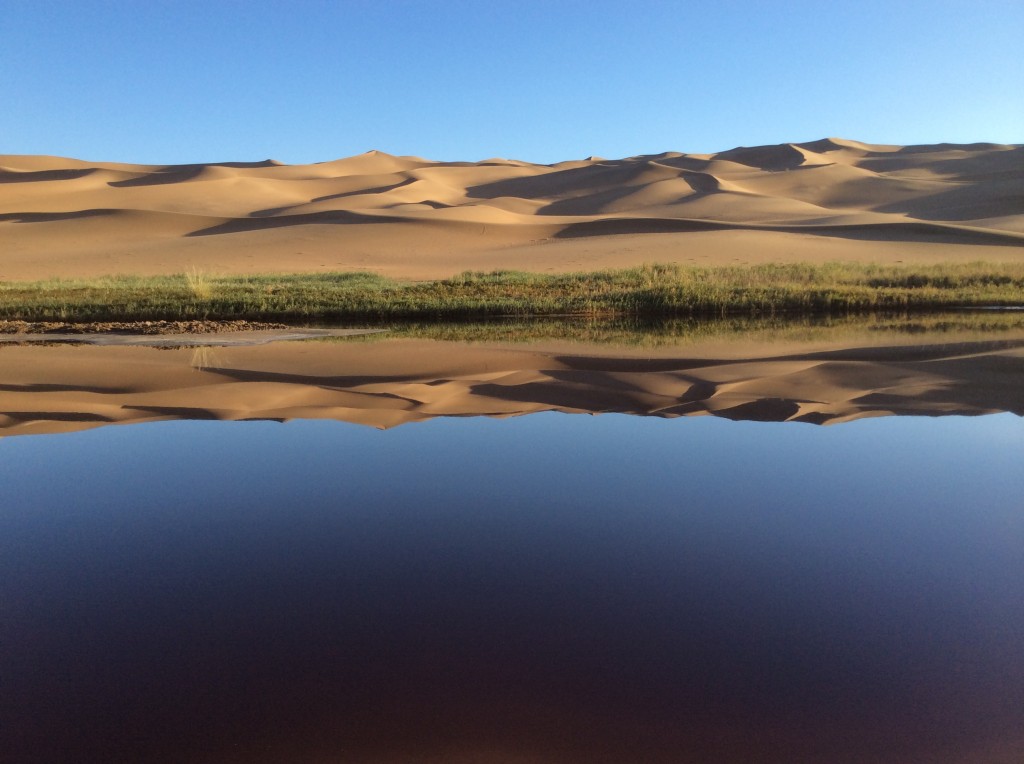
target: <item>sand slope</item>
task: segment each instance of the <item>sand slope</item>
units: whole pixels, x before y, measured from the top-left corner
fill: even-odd
[[[214,273],[364,269],[411,278],[439,277],[466,269],[578,270],[652,262],[727,263],[773,260],[1014,260],[1024,258],[1024,147],[986,144],[897,147],[827,139],[808,143],[733,149],[712,155],[660,154],[609,160],[599,158],[542,165],[496,158],[478,162],[439,162],[374,152],[320,164],[287,166],[273,161],[171,166],[128,165],[39,156],[0,156],[0,280],[114,273],[173,273],[195,267]]]
[[[0,435],[59,433],[100,426],[180,419],[249,420],[332,419],[384,428],[446,416],[512,416],[543,411],[570,413],[622,413],[668,417],[712,415],[738,420],[785,421],[825,424],[878,415],[974,415],[1005,411],[1024,416],[1024,331],[1016,330],[989,337],[907,336],[804,343],[712,342],[688,346],[638,350],[558,343],[513,345],[398,339],[332,343],[277,343],[264,346],[178,349],[136,347],[0,345]]]

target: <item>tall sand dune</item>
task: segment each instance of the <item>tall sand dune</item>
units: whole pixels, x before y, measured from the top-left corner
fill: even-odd
[[[467,269],[585,270],[653,262],[712,263],[843,260],[893,262],[976,260],[1010,261],[1024,259],[1024,146],[988,145],[881,146],[833,138],[804,143],[737,148],[705,156],[673,152],[611,160],[595,157],[547,165],[497,158],[476,162],[440,162],[375,152],[312,165],[284,165],[273,160],[165,166],[107,163],[43,156],[0,155],[0,281],[115,273],[156,274],[198,269],[215,274],[336,270],[369,270],[399,277],[434,278]]]

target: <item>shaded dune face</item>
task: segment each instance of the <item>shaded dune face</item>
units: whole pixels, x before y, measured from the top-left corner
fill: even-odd
[[[849,343],[736,350],[727,346],[660,350],[652,355],[628,350],[618,354],[601,347],[475,345],[425,340],[387,340],[364,343],[279,343],[257,347],[210,347],[171,350],[142,347],[0,346],[0,435],[65,432],[103,425],[182,419],[249,420],[332,419],[383,428],[440,417],[475,416],[505,417],[548,411],[567,413],[617,413],[671,418],[706,414],[737,420],[830,424],[879,415],[975,415],[1006,411],[1024,415],[1024,337],[1018,332],[997,339],[885,345]]]
[[[987,144],[883,147],[834,138],[806,143],[736,148],[709,156],[671,152],[611,160],[596,157],[547,165],[500,159],[477,162],[439,162],[375,152],[313,165],[283,165],[272,160],[167,166],[128,165],[36,156],[0,156],[0,232],[5,242],[0,279],[117,272],[166,273],[198,266],[224,272],[362,268],[409,276],[449,274],[464,268],[581,269],[656,260],[684,262],[690,255],[728,262],[757,257],[761,242],[776,241],[764,256],[868,260],[893,254],[873,242],[927,242],[933,256],[946,259],[993,257],[1003,260],[1024,257],[1024,147]],[[614,252],[622,235],[630,236],[628,252]],[[550,245],[542,254],[529,254],[541,241]]]

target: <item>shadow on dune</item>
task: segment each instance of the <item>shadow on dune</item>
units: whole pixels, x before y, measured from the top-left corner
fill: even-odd
[[[392,384],[402,384],[422,382],[422,377],[416,374],[394,375],[328,375],[282,372],[221,366],[219,367],[204,367],[203,371],[221,377],[242,382],[264,383],[269,382],[291,385],[312,386],[327,390],[350,390],[369,385]]]
[[[85,168],[83,169],[60,169],[37,171],[28,171],[20,172],[0,171],[0,183],[45,182],[49,181],[72,180],[87,176],[96,172],[98,168]]]
[[[1002,148],[1001,144],[990,143],[986,142],[977,142],[969,144],[940,143],[936,144],[912,145],[899,147],[894,153],[901,154],[921,154],[945,152],[958,150],[968,152],[985,151],[989,151]]]
[[[573,197],[555,201],[537,209],[537,215],[554,216],[586,216],[600,213],[607,205],[618,201],[635,193],[637,189],[631,186],[623,186],[604,190],[594,193],[579,197]]]
[[[321,196],[310,199],[309,202],[259,210],[250,213],[250,217],[269,217],[279,215],[290,210],[300,208],[308,204],[355,196],[380,194],[389,192],[416,182],[415,178],[409,178],[393,184],[343,192]]]
[[[413,202],[398,202],[385,207],[387,210],[409,205],[423,205],[436,210],[439,209],[449,209],[459,206],[452,204],[430,199],[424,199]]]
[[[955,192],[950,192],[923,199],[895,203],[878,208],[878,212],[895,212],[919,219],[953,222],[962,222],[969,225],[976,220],[1007,217],[1017,214],[1024,204],[1024,194],[1019,201],[1007,200],[972,199],[968,194],[961,195]]]
[[[624,234],[685,232],[727,230],[741,230],[806,234],[864,240],[893,241],[931,241],[948,243],[985,244],[1018,247],[1024,246],[1024,234],[961,227],[939,223],[920,222],[784,225],[737,223],[699,219],[623,217],[600,219],[571,223],[555,234],[554,238],[570,238]]]
[[[862,240],[980,244],[1015,247],[1024,247],[1024,234],[1008,231],[989,230],[926,222],[846,224],[813,226],[791,226],[774,228],[767,226],[762,230],[781,230],[792,233],[806,233]]]
[[[625,217],[623,218],[608,218],[570,223],[552,236],[556,238],[575,238],[582,237],[627,234],[687,232],[743,229],[753,228],[750,226],[710,220],[690,219]]]
[[[361,195],[369,195],[385,193],[407,186],[418,181],[414,178],[408,178],[392,184],[332,194],[316,197],[311,200],[313,202],[320,202],[335,199]]]
[[[66,422],[79,422],[112,423],[116,421],[112,417],[98,413],[84,412],[40,411],[2,411],[0,415],[18,422],[43,422],[47,421]]]
[[[254,231],[302,225],[320,224],[341,225],[395,223],[405,223],[410,222],[407,218],[383,215],[371,215],[343,210],[331,210],[327,211],[270,217],[260,217],[238,218],[219,224],[187,233],[185,237],[194,237]]]
[[[639,185],[617,185],[556,200],[537,210],[538,215],[581,216],[595,216],[608,210],[608,206],[626,199],[635,194],[641,194],[653,185],[666,190],[662,203],[671,204],[703,198],[718,193],[726,193],[733,189],[723,186],[721,179],[707,172],[678,168],[669,168],[659,163],[648,162],[648,169],[635,172],[636,177],[642,177],[646,174],[655,176],[650,183]],[[648,197],[625,208],[619,208],[619,212],[629,209],[642,209],[653,204]]]
[[[175,406],[140,406],[131,407],[132,409],[162,417],[166,417],[191,421],[211,421],[221,419],[216,413],[208,409],[197,407]]]
[[[941,159],[930,164],[929,167],[937,173],[956,176],[957,180],[977,180],[988,179],[995,175],[1002,177],[1009,174],[1015,177],[1024,179],[1024,147],[1020,146],[998,150],[998,147],[990,146],[990,153],[970,154],[962,157]],[[968,151],[983,151],[985,147],[961,147]]]
[[[984,144],[963,146],[948,144],[940,144],[933,146],[908,146],[892,152],[867,152],[857,165],[876,173],[887,174],[897,177],[905,173],[925,173],[950,181],[968,183],[985,183],[996,179],[1021,178],[1024,174],[1024,146],[1001,146]],[[955,152],[960,152],[961,156],[948,156]]]
[[[52,383],[48,384],[36,383],[27,383],[25,384],[0,384],[0,393],[55,393],[74,391],[79,392],[101,394],[131,393],[131,387],[110,387],[75,384],[62,384]]]
[[[207,167],[203,165],[185,165],[165,168],[139,177],[118,181],[111,181],[107,185],[117,188],[126,188],[163,185],[189,181],[200,176]]]
[[[549,199],[554,200],[567,195],[578,197],[609,190],[621,190],[625,186],[631,191],[638,190],[635,186],[678,176],[678,170],[655,162],[644,160],[617,160],[560,170],[554,170],[531,176],[513,178],[467,187],[466,197],[477,199],[490,199],[507,196],[534,199]]]
[[[112,181],[107,184],[112,187],[138,187],[162,185],[184,182],[198,178],[207,170],[215,167],[235,169],[256,169],[279,166],[279,163],[269,159],[258,162],[229,162],[204,164],[170,165],[139,177],[120,181]]]
[[[84,218],[108,216],[118,214],[122,210],[112,209],[87,209],[65,212],[17,212],[0,214],[0,222],[9,221],[20,223],[42,223]]]
[[[734,421],[783,422],[792,420],[800,410],[800,402],[779,398],[765,398],[760,400],[752,401],[716,411],[714,415]]]
[[[986,190],[982,191],[973,185],[956,186],[938,193],[885,204],[874,208],[876,212],[905,214],[919,219],[949,221],[967,221],[1017,215],[1024,209],[1024,172],[1017,172],[1015,177],[990,182]],[[1006,189],[1000,194],[990,193],[994,183]]]
[[[774,146],[752,147],[739,147],[716,154],[716,159],[729,161],[765,171],[779,171],[797,168],[804,164],[806,158],[803,153],[793,146],[786,144]]]

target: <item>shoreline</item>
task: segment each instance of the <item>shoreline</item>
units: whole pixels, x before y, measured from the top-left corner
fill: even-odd
[[[757,343],[864,338],[880,333],[907,338],[929,334],[960,338],[1003,335],[1024,329],[1024,310],[981,307],[928,312],[883,311],[837,315],[790,315],[663,318],[659,317],[571,317],[549,316],[498,318],[476,321],[392,321],[363,326],[301,325],[240,321],[43,322],[0,321],[0,349],[23,345],[89,345],[153,347],[202,347],[259,345],[291,341],[312,341],[324,343],[388,340],[431,340],[445,342],[530,345],[555,342],[573,346],[584,344],[652,349],[708,342]]]
[[[83,344],[105,346],[176,347],[229,346],[252,346],[285,341],[354,337],[387,332],[379,328],[327,328],[293,327],[281,324],[240,321],[222,322],[211,321],[179,322],[160,321],[128,322],[103,322],[80,324],[10,322],[0,321],[0,345],[39,344]]]

